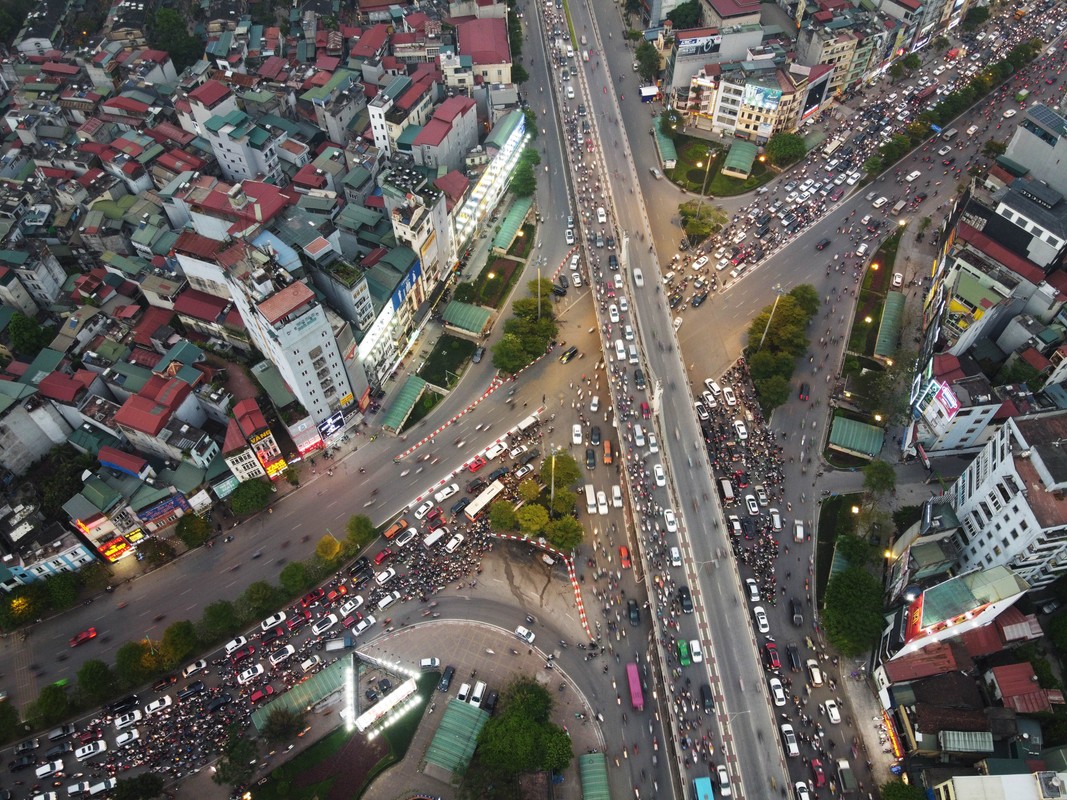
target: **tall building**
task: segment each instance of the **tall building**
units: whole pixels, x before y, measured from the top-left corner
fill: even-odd
[[[204,124],[204,136],[210,143],[224,176],[231,181],[255,179],[281,184],[285,179],[279,163],[277,137],[270,131],[258,125],[242,111],[236,110],[224,115],[212,115]]]

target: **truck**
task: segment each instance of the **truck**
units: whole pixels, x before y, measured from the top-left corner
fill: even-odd
[[[1024,103],[1030,95],[1030,90],[1024,89],[1016,93],[1015,100],[1020,103]]]
[[[347,649],[353,647],[356,639],[349,634],[344,634],[343,636],[331,639],[326,641],[324,647],[325,651],[334,651],[342,649]]]
[[[837,760],[837,771],[838,779],[842,793],[854,792],[858,787],[856,779],[851,769],[849,761],[845,758],[841,758]]]
[[[913,103],[918,104],[926,100],[933,95],[934,95],[939,85],[937,81],[934,82],[917,92],[911,99]]]
[[[890,213],[894,216],[899,215],[907,206],[907,200],[900,200],[892,208]]]

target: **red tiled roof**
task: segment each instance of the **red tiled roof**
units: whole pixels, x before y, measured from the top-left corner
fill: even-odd
[[[425,146],[438,147],[452,129],[451,123],[436,118],[430,120],[417,135],[412,142],[413,146]]]
[[[177,313],[208,322],[216,323],[229,302],[225,299],[193,289],[187,289],[176,298],[174,305],[174,309]]]
[[[166,425],[173,413],[171,409],[148,398],[137,395],[131,395],[123,404],[115,415],[115,422],[120,425],[151,436],[157,436]]]
[[[175,242],[174,247],[175,252],[191,255],[201,259],[212,259],[220,247],[220,242],[192,231],[183,231]]]
[[[139,322],[134,329],[134,342],[146,348],[151,351],[151,336],[160,328],[170,323],[173,313],[170,309],[153,306],[149,306]]]
[[[314,295],[308,287],[302,282],[294,282],[260,303],[257,308],[262,316],[272,325],[297,309],[314,299]]]
[[[1040,686],[1032,665],[1028,662],[992,667],[991,672],[1006,707],[1013,708],[1020,713],[1035,713],[1052,710],[1047,694]]]
[[[230,94],[230,90],[227,86],[220,82],[215,80],[209,80],[189,93],[189,98],[195,100],[209,109],[216,105]]]
[[[461,199],[469,185],[469,179],[460,172],[453,170],[438,178],[433,182],[436,187],[445,193],[447,199],[454,203]]]
[[[941,353],[934,356],[933,375],[941,380],[950,384],[967,376],[961,367],[959,359],[955,356],[949,353]]]
[[[37,385],[38,391],[44,396],[57,402],[65,404],[73,404],[80,393],[86,391],[83,383],[64,373],[58,372],[52,372],[41,380]]]
[[[957,227],[957,233],[961,239],[1005,266],[1034,285],[1039,285],[1045,278],[1044,272],[1029,260],[1016,254],[1007,248],[966,223],[960,222]]]
[[[112,108],[141,115],[144,115],[150,108],[148,104],[142,102],[126,96],[118,96],[105,101],[102,105],[105,110]]]
[[[388,39],[389,29],[384,23],[379,23],[363,33],[351,48],[350,55],[356,58],[370,59],[376,55]],[[366,1],[360,1],[360,9],[371,7]],[[377,5],[387,6],[392,4],[392,0],[385,0]],[[375,4],[378,0],[372,0]]]
[[[247,398],[235,404],[233,408],[234,418],[238,423],[245,437],[249,438],[268,427],[266,420],[255,399]]]
[[[157,364],[162,360],[162,355],[153,350],[149,350],[142,347],[134,347],[126,358],[129,363],[144,367],[148,369],[154,369]]]
[[[222,451],[224,455],[248,448],[248,443],[239,426],[236,419],[231,419],[228,421]]]
[[[113,465],[137,476],[149,463],[142,457],[124,452],[110,446],[103,445],[98,452],[98,461],[103,465]]]
[[[287,65],[287,60],[279,56],[269,56],[263,63],[258,70],[257,74],[262,77],[271,80],[277,78],[278,76]]]
[[[470,56],[475,65],[487,64],[510,63],[511,58],[505,20],[493,18],[470,20],[459,25],[457,30],[458,40],[458,50],[460,54]]]
[[[1051,362],[1034,347],[1030,347],[1020,353],[1020,358],[1025,362],[1040,372],[1044,372],[1052,367]]]
[[[46,62],[41,67],[41,71],[48,74],[71,76],[76,75],[81,71],[78,66],[63,63],[53,62]]]

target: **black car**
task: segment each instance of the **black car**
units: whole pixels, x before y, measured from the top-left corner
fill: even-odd
[[[348,572],[349,576],[352,577],[360,573],[371,569],[369,558],[365,556],[362,556],[349,567]]]
[[[565,351],[559,358],[560,363],[567,363],[575,357],[578,353],[577,347],[573,346]]]
[[[540,451],[536,448],[524,454],[519,460],[520,466],[525,466],[540,456]]]
[[[450,507],[450,511],[453,516],[457,516],[472,502],[470,497],[463,497]]]
[[[628,602],[628,615],[631,626],[638,627],[640,623],[640,615],[639,606],[636,600],[630,599]]]
[[[795,598],[790,600],[790,607],[793,624],[798,627],[803,626],[803,607],[799,601]]]
[[[35,738],[31,738],[20,743],[14,748],[14,755],[19,756],[31,752],[37,748],[39,743],[39,740]]]
[[[646,387],[646,380],[642,370],[639,368],[635,368],[634,373],[634,378],[635,384],[638,389],[644,390]]]
[[[816,250],[820,251],[824,250],[831,242],[831,240],[827,238],[822,238],[816,245]]]
[[[714,709],[712,692],[709,685],[705,683],[701,685],[700,690],[701,697],[704,713],[711,713]]]
[[[570,288],[570,281],[565,273],[560,273],[558,280],[560,285],[565,289]]]
[[[488,713],[492,714],[498,701],[499,695],[496,690],[490,690],[485,699],[482,706]]]
[[[211,701],[207,708],[208,713],[214,714],[221,710],[233,702],[233,697],[227,692],[223,692],[219,697]]]
[[[384,695],[391,691],[392,685],[390,680],[386,678],[381,678],[378,682],[378,688],[380,692]]]
[[[206,690],[206,686],[201,679],[190,684],[179,692],[178,693],[178,697],[179,701],[184,701],[200,694]]]
[[[510,471],[508,467],[500,467],[489,474],[488,479],[491,482],[495,481],[507,475]]]
[[[806,382],[802,382],[800,386],[799,395],[799,399],[806,402],[809,398],[810,390],[810,385]]]
[[[616,271],[619,269],[619,263],[617,257],[613,253],[608,255],[608,261],[609,269]]]
[[[594,470],[596,466],[596,451],[592,448],[587,448],[585,456],[586,466],[588,470]]]
[[[68,753],[74,751],[74,744],[68,741],[55,744],[44,753],[44,760],[49,761],[63,758]]]
[[[361,589],[367,585],[373,579],[373,572],[369,570],[366,570],[355,575],[352,580],[354,589],[358,590]],[[268,641],[265,637],[263,641]]]
[[[368,701],[373,702],[377,701],[378,695],[374,688],[367,688],[365,691],[365,696]]]
[[[479,346],[474,352],[472,358],[472,363],[477,364],[481,361],[484,355],[485,351],[485,347]]]
[[[165,675],[154,682],[152,687],[154,691],[162,691],[177,681],[177,676],[172,674],[170,675]]]
[[[693,613],[694,608],[690,591],[687,586],[680,586],[678,590],[678,599],[683,613]]]
[[[466,487],[466,492],[469,494],[477,493],[487,485],[486,481],[482,478],[476,478],[469,482]]]
[[[801,661],[798,648],[795,643],[789,643],[786,648],[788,662],[791,671],[798,674],[801,670]]]
[[[694,295],[691,302],[692,307],[695,308],[699,307],[704,302],[708,295],[707,291]]]
[[[106,710],[113,715],[118,715],[126,712],[136,707],[139,703],[139,699],[137,695],[130,695],[105,706]]]
[[[452,666],[447,666],[444,671],[438,686],[438,690],[441,692],[447,692],[449,688],[455,672],[455,668]]]
[[[601,445],[601,432],[598,426],[592,426],[590,433],[590,441],[592,445],[597,446]]]
[[[9,762],[9,771],[16,772],[31,768],[36,765],[36,760],[33,756],[25,755]]]

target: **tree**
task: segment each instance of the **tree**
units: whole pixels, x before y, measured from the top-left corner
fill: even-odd
[[[988,158],[993,159],[1005,153],[1007,148],[1007,144],[993,139],[989,139],[984,143],[982,150],[982,154]]]
[[[809,318],[813,318],[819,311],[821,303],[818,293],[813,285],[807,284],[802,284],[793,288],[788,294],[808,316]]]
[[[951,42],[945,36],[939,35],[932,41],[932,47],[939,52],[943,52],[949,48]]]
[[[179,520],[176,526],[175,533],[185,546],[190,550],[201,546],[209,539],[211,530],[210,525],[205,518],[197,514],[185,514]]]
[[[576,460],[568,454],[563,452],[556,452],[545,458],[541,464],[540,475],[542,481],[550,491],[554,485],[556,489],[568,487],[577,483],[581,477],[581,470]]]
[[[866,566],[871,560],[874,550],[869,542],[859,536],[848,534],[842,534],[839,530],[834,545],[837,551],[850,565],[859,567]]]
[[[582,526],[573,516],[568,514],[550,522],[545,527],[544,534],[546,539],[555,547],[564,552],[568,552],[579,546],[584,539],[584,530]]]
[[[542,765],[544,769],[554,772],[561,772],[570,764],[574,757],[571,736],[560,727],[555,725],[550,725],[543,731],[540,741],[542,752]]]
[[[331,564],[337,560],[341,554],[341,544],[332,534],[328,533],[321,537],[316,546],[315,554],[318,559],[327,564]]]
[[[289,596],[295,596],[304,593],[315,584],[305,563],[300,561],[293,561],[286,565],[278,576],[282,588]]]
[[[193,623],[187,620],[182,620],[173,623],[165,630],[162,641],[162,649],[164,653],[164,657],[170,666],[175,666],[185,660],[197,647],[199,643]]]
[[[62,572],[49,577],[44,581],[47,587],[49,602],[53,610],[62,610],[73,606],[78,599],[82,584],[80,576],[73,572]]]
[[[492,348],[492,362],[494,367],[509,374],[515,374],[531,363],[522,340],[517,335],[505,333],[501,338]]]
[[[781,167],[795,163],[803,158],[806,153],[806,148],[803,137],[798,134],[788,133],[780,133],[772,136],[768,141],[765,148],[766,154],[773,165]]]
[[[139,551],[144,554],[144,558],[152,568],[158,568],[172,561],[176,556],[176,552],[173,546],[164,540],[153,537],[149,537],[142,541],[138,546]]]
[[[232,726],[230,731],[228,740],[223,750],[223,756],[217,764],[215,773],[212,777],[213,781],[220,785],[240,786],[248,783],[254,772],[254,762],[258,755],[255,744],[242,736],[239,728]]]
[[[514,63],[512,66],[511,74],[512,82],[516,84],[523,84],[529,80],[529,74],[522,64]]]
[[[573,513],[577,499],[577,495],[568,489],[557,488],[555,492],[551,497],[550,506],[550,512],[560,515]]]
[[[17,707],[12,702],[2,702],[0,705],[0,743],[8,743],[23,732],[20,723],[20,719]]]
[[[230,508],[235,515],[242,516],[254,513],[262,510],[267,506],[272,493],[269,481],[262,479],[253,479],[241,483],[230,496]]]
[[[521,481],[517,488],[517,493],[520,499],[528,503],[538,497],[541,493],[541,488],[536,481],[528,478]]]
[[[851,566],[831,576],[826,588],[823,621],[831,644],[845,655],[851,657],[861,656],[878,642],[885,624],[883,613],[882,592],[880,582],[862,567]]]
[[[635,51],[635,60],[638,64],[638,68],[637,72],[645,83],[653,83],[660,72],[660,55],[656,47],[646,40],[642,40]]]
[[[269,712],[262,731],[262,736],[271,742],[281,742],[294,738],[304,728],[304,714],[298,709],[292,710],[286,707],[276,706]]]
[[[774,375],[758,382],[754,381],[754,385],[760,400],[760,405],[765,415],[775,408],[787,402],[791,394],[791,385],[788,379],[780,375]]]
[[[905,75],[906,71],[905,66],[899,61],[895,61],[890,67],[888,71],[893,82],[897,81]]]
[[[517,197],[531,197],[536,189],[536,168],[540,163],[540,156],[534,147],[527,146],[523,151],[512,173],[510,189]]]
[[[65,687],[54,684],[50,684],[42,689],[37,700],[30,704],[29,719],[40,725],[47,726],[56,724],[69,717],[73,709]]]
[[[975,30],[989,19],[989,10],[988,6],[978,6],[972,5],[968,10],[964,17],[962,24],[963,29],[967,31],[971,31]]]
[[[689,30],[700,27],[701,22],[701,10],[698,0],[689,0],[676,6],[666,16],[671,22],[675,31]]]
[[[153,675],[159,671],[160,653],[157,645],[145,639],[125,643],[119,648],[115,656],[115,674],[121,685],[125,688],[132,688],[145,683]]]
[[[203,44],[200,39],[189,34],[185,21],[177,11],[169,8],[161,8],[156,14],[149,38],[153,47],[167,51],[171,57],[177,72],[181,73],[187,67],[197,62],[203,54]]]
[[[927,796],[925,791],[921,787],[910,784],[906,784],[898,780],[893,780],[882,784],[880,788],[880,795],[883,800],[923,800]]]
[[[1048,626],[1048,630],[1049,638],[1057,652],[1062,657],[1067,654],[1067,611],[1061,611],[1050,618]]]
[[[698,242],[720,231],[726,223],[728,218],[724,210],[716,205],[698,199],[687,201],[679,205],[679,214],[684,231],[691,242]]]
[[[238,601],[238,608],[242,619],[251,620],[264,617],[270,613],[284,600],[277,588],[264,581],[258,581],[249,585]]]
[[[208,605],[204,610],[200,624],[200,638],[207,642],[214,642],[230,636],[240,628],[242,621],[238,618],[232,603],[224,600],[219,600]]]
[[[516,518],[521,531],[529,535],[536,535],[542,531],[548,523],[549,519],[548,511],[542,506],[532,503],[528,503],[516,511]]]
[[[885,165],[884,159],[879,156],[871,156],[864,161],[862,167],[867,175],[871,175],[879,173],[884,169]]]
[[[79,692],[91,705],[98,706],[103,704],[115,696],[118,690],[118,682],[110,666],[103,661],[92,659],[84,663],[77,672],[77,679]]]
[[[875,459],[863,467],[865,490],[877,497],[895,490],[896,475],[892,466],[883,460]]]
[[[917,53],[909,53],[902,61],[903,66],[908,70],[913,71],[921,67],[921,60]]]
[[[498,500],[489,505],[489,524],[492,529],[499,532],[507,532],[514,531],[518,525],[518,521],[514,510],[510,502],[506,500]]]
[[[114,794],[115,800],[150,800],[161,795],[164,788],[164,780],[162,776],[155,773],[148,772],[139,774],[133,778],[121,779],[117,783]]]
[[[364,515],[355,515],[350,517],[346,525],[347,534],[346,545],[347,549],[354,553],[362,549],[377,537],[377,531],[371,519]]]
[[[36,357],[40,351],[48,346],[55,337],[55,330],[51,328],[44,328],[35,320],[25,316],[20,312],[15,312],[12,317],[7,328],[12,348],[16,354],[27,356],[31,358]]]

